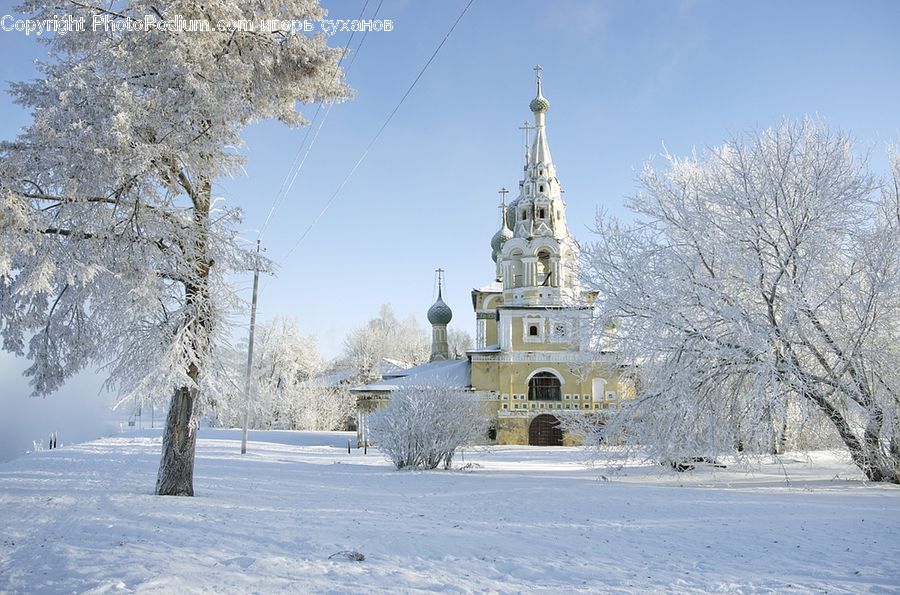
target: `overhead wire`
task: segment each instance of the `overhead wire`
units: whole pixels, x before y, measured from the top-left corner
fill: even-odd
[[[310,153],[334,103],[329,101],[323,118],[319,123],[312,141],[307,147],[302,159],[298,162],[301,153],[320,113],[325,102],[320,101],[295,155],[291,165],[271,206],[264,222],[257,235],[257,239],[261,239],[274,215],[281,206],[291,190]],[[357,31],[352,31],[340,58],[336,64],[332,76],[331,83],[337,78],[342,63],[347,54]],[[344,71],[345,75],[352,66],[368,32],[364,31],[362,40],[351,58],[350,64]],[[366,0],[356,20],[361,20],[370,0]],[[384,1],[381,0],[371,19],[375,19]]]
[[[452,25],[398,102],[377,131],[351,169],[317,215],[287,252],[278,260],[283,261],[295,251],[335,201],[349,181],[366,158],[377,141],[394,117],[440,51],[475,0],[469,0]]]

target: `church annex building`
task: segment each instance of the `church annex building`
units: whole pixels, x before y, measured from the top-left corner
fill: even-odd
[[[475,347],[464,360],[448,360],[447,327],[453,314],[442,298],[440,279],[437,300],[427,313],[433,336],[431,362],[384,375],[382,380],[352,389],[357,398],[359,438],[366,441],[366,415],[388,399],[392,391],[404,386],[443,385],[471,391],[486,402],[495,417],[490,438],[500,445],[558,445],[574,443],[559,430],[557,416],[564,411],[597,415],[618,408],[624,393],[618,370],[589,344],[595,294],[580,289],[576,271],[579,248],[567,229],[565,205],[548,144],[546,118],[550,104],[542,93],[540,70],[537,66],[537,94],[529,106],[534,116],[534,141],[526,144],[525,166],[517,197],[507,205],[503,189],[499,229],[491,240],[492,256],[496,264],[495,280],[471,293],[476,316]]]

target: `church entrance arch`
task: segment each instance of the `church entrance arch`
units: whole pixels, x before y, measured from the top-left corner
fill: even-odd
[[[532,421],[529,427],[529,445],[538,446],[563,446],[563,436],[559,421],[555,416],[548,414],[542,414],[535,417]]]

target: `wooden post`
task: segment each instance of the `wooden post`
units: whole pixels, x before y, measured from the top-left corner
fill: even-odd
[[[252,380],[252,370],[255,324],[258,293],[259,267],[260,238],[257,241],[257,257],[254,269],[254,277],[252,294],[251,313],[248,344],[248,354],[245,393],[245,407],[243,423],[241,450],[241,454],[246,454],[247,446],[248,429]]]

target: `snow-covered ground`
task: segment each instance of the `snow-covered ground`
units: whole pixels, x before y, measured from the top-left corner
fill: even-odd
[[[585,469],[577,449],[510,447],[465,456],[466,469],[448,472],[396,472],[376,452],[346,451],[347,433],[252,432],[249,454],[239,455],[239,432],[202,429],[198,449],[194,499],[152,496],[160,448],[159,434],[136,433],[29,455],[0,466],[0,592],[47,593],[74,592],[382,592],[386,591],[571,592],[900,592],[900,488],[862,483],[853,468],[832,455],[786,456],[751,473],[707,469],[681,474],[650,467],[634,467],[603,481],[600,470]],[[343,549],[364,553],[364,562],[328,558]]]

